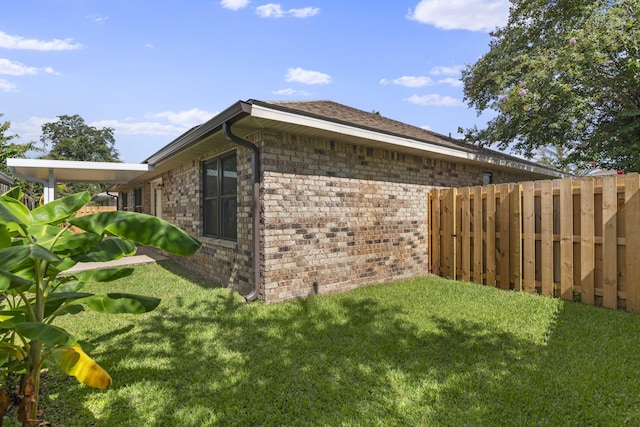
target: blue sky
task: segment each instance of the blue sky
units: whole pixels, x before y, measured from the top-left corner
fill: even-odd
[[[280,0],[279,4],[261,0],[196,0],[180,1],[158,0],[26,0],[3,3],[0,18],[0,111],[11,123],[10,132],[19,134],[23,142],[39,139],[41,125],[65,114],[80,114],[90,126],[115,128],[116,146],[123,161],[139,163],[195,124],[203,123],[238,100],[307,100],[328,99],[367,111],[377,110],[384,116],[460,138],[457,127],[482,126],[488,118],[479,117],[464,104],[459,71],[488,51],[489,31],[507,22],[509,0]]]

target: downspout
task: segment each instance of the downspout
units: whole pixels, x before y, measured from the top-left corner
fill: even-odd
[[[260,258],[260,214],[261,208],[259,194],[261,177],[260,164],[260,152],[258,147],[250,142],[235,135],[231,132],[231,125],[227,122],[222,123],[222,130],[226,138],[230,141],[253,151],[252,158],[252,203],[251,207],[253,228],[252,245],[252,250],[254,273],[254,287],[252,291],[244,297],[248,303],[258,298],[262,283],[261,277]]]
[[[109,193],[108,189],[107,191],[106,189],[106,194],[110,196],[115,198],[116,202],[116,210],[119,210],[119,197],[118,195]]]

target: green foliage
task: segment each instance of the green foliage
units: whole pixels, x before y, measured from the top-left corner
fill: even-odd
[[[19,144],[12,142],[19,135],[10,135],[7,133],[10,126],[10,122],[6,121],[0,124],[0,171],[8,175],[11,175],[6,163],[6,158],[24,158],[26,153],[29,151],[38,151],[35,142],[31,142],[24,144]]]
[[[508,147],[531,158],[542,147],[563,147],[568,154],[563,161],[563,165],[595,162],[598,167],[640,171],[640,115],[636,114],[640,107],[640,0],[567,0],[552,2],[545,0],[524,0],[513,3],[507,25],[493,33],[489,52],[463,72],[465,100],[480,113],[490,109],[497,113],[484,129],[468,129],[466,133],[468,140],[486,145],[496,145],[503,149]]]
[[[189,272],[166,260],[162,265],[135,266],[133,275],[113,284],[94,283],[85,286],[92,292],[137,292],[163,299],[157,310],[141,315],[103,316],[91,311],[61,318],[59,323],[83,336],[103,336],[91,354],[117,378],[126,378],[98,394],[52,370],[46,381],[44,399],[51,422],[67,427],[148,426],[505,426],[630,426],[640,422],[640,384],[635,373],[640,371],[640,315],[592,307],[539,296],[428,277],[274,304],[244,304],[239,295],[187,277]]]
[[[82,117],[77,115],[59,115],[57,121],[46,123],[42,126],[42,134],[40,140],[46,148],[50,147],[50,151],[42,158],[57,160],[90,161],[97,162],[120,162],[119,154],[115,147],[114,130],[108,127],[99,129],[93,126],[87,125]],[[82,191],[88,191],[92,194],[97,194],[108,188],[108,184],[67,183],[59,193],[64,195]]]
[[[118,292],[90,293],[81,291],[86,282],[106,282],[121,279],[131,274],[132,269],[108,269],[69,274],[60,274],[81,261],[107,261],[134,254],[136,242],[161,248],[168,252],[183,255],[193,255],[201,245],[198,241],[180,229],[158,218],[129,212],[108,212],[74,218],[75,213],[91,199],[89,193],[85,192],[70,195],[30,211],[15,198],[22,195],[14,189],[0,197],[0,367],[4,373],[25,373],[22,385],[19,419],[25,426],[37,419],[40,373],[42,366],[52,363],[87,385],[104,388],[112,384],[109,375],[86,354],[79,344],[77,338],[65,330],[52,324],[59,316],[78,313],[86,309],[105,314],[139,314],[154,310],[161,301],[157,298]],[[86,232],[75,234],[69,230],[72,224]]]

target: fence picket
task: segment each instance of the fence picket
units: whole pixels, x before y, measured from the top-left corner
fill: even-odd
[[[541,294],[547,296],[554,296],[553,268],[554,264],[553,255],[553,202],[552,181],[540,181],[541,217]]]
[[[594,183],[593,179],[584,179],[580,181],[580,206],[581,210],[580,221],[580,272],[581,302],[585,304],[593,305],[595,301],[595,256],[594,237],[595,233],[594,226]]]
[[[603,307],[617,309],[617,184],[616,176],[607,176],[603,178],[602,191],[602,248],[603,258],[602,262],[603,288]]]
[[[626,239],[626,268],[628,280],[627,283],[627,294],[626,309],[630,311],[640,312],[640,285],[639,287],[640,276],[640,175],[635,173],[626,175],[625,180],[625,207],[626,235],[631,237]]]
[[[486,285],[494,287],[496,286],[496,246],[495,248],[496,236],[495,228],[496,226],[496,204],[495,185],[491,184],[485,187],[486,197],[486,203],[485,207],[486,217],[486,244],[485,255],[486,277]]]
[[[482,187],[476,186],[471,189],[471,193],[473,202],[473,263],[473,282],[482,284],[484,275],[483,272],[483,233],[482,222],[483,216]]]
[[[470,192],[469,187],[460,189],[460,208],[461,212],[460,217],[461,221],[460,234],[460,248],[461,252],[460,275],[461,280],[470,281],[471,249],[471,240],[470,236],[471,230]]]
[[[535,194],[535,189],[534,182],[530,182],[521,183],[522,193],[522,200],[523,244],[523,282],[524,290],[529,293],[535,293],[535,202],[534,198]]]
[[[574,261],[573,256],[573,203],[572,184],[571,179],[563,179],[559,181],[560,195],[560,288],[560,298],[567,300],[573,300],[573,265]]]

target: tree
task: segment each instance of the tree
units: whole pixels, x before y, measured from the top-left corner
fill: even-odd
[[[42,157],[46,159],[106,162],[120,162],[119,154],[115,147],[114,130],[108,127],[100,129],[87,125],[82,117],[78,115],[61,115],[56,122],[45,123],[42,127],[42,134],[40,140],[46,148],[51,147],[49,153]],[[75,183],[68,184],[60,191],[61,195],[66,195],[81,191],[89,191],[92,195],[108,189],[108,183],[98,184]]]
[[[44,158],[58,160],[95,161],[100,162],[120,162],[119,154],[115,147],[114,130],[108,127],[100,129],[87,125],[82,117],[78,115],[61,115],[56,122],[45,123],[42,127],[42,134],[40,140],[46,147],[51,146],[49,153]]]
[[[493,145],[531,157],[543,147],[562,150],[568,154],[563,159],[563,165],[595,162],[598,167],[640,171],[640,0],[513,0],[508,25],[493,32],[489,51],[480,60],[463,71],[465,99],[479,114],[492,109],[496,114],[483,129],[472,128],[465,131],[466,140],[483,145]]]
[[[19,202],[21,191],[16,188],[0,197],[0,368],[6,372],[26,372],[21,383],[18,417],[23,426],[40,425],[38,404],[41,369],[46,366],[55,366],[84,384],[99,388],[107,388],[112,381],[108,373],[89,357],[79,340],[67,331],[52,324],[58,316],[76,314],[84,308],[107,314],[128,313],[144,313],[154,309],[161,302],[156,298],[118,293],[96,294],[81,291],[86,282],[111,281],[131,274],[131,268],[104,269],[60,275],[78,262],[107,261],[135,254],[134,241],[180,255],[192,255],[199,249],[201,243],[182,230],[156,217],[132,212],[118,211],[104,212],[75,218],[75,213],[91,199],[89,193],[83,192],[61,198],[30,211]],[[0,393],[0,425],[9,401],[6,393]],[[72,225],[86,231],[76,234],[68,230]]]
[[[0,171],[10,175],[10,172],[6,164],[6,158],[24,158],[26,153],[29,151],[34,151],[38,149],[33,141],[25,144],[19,144],[12,142],[10,142],[19,137],[16,134],[12,135],[6,134],[10,126],[10,121],[6,121],[0,124]]]

